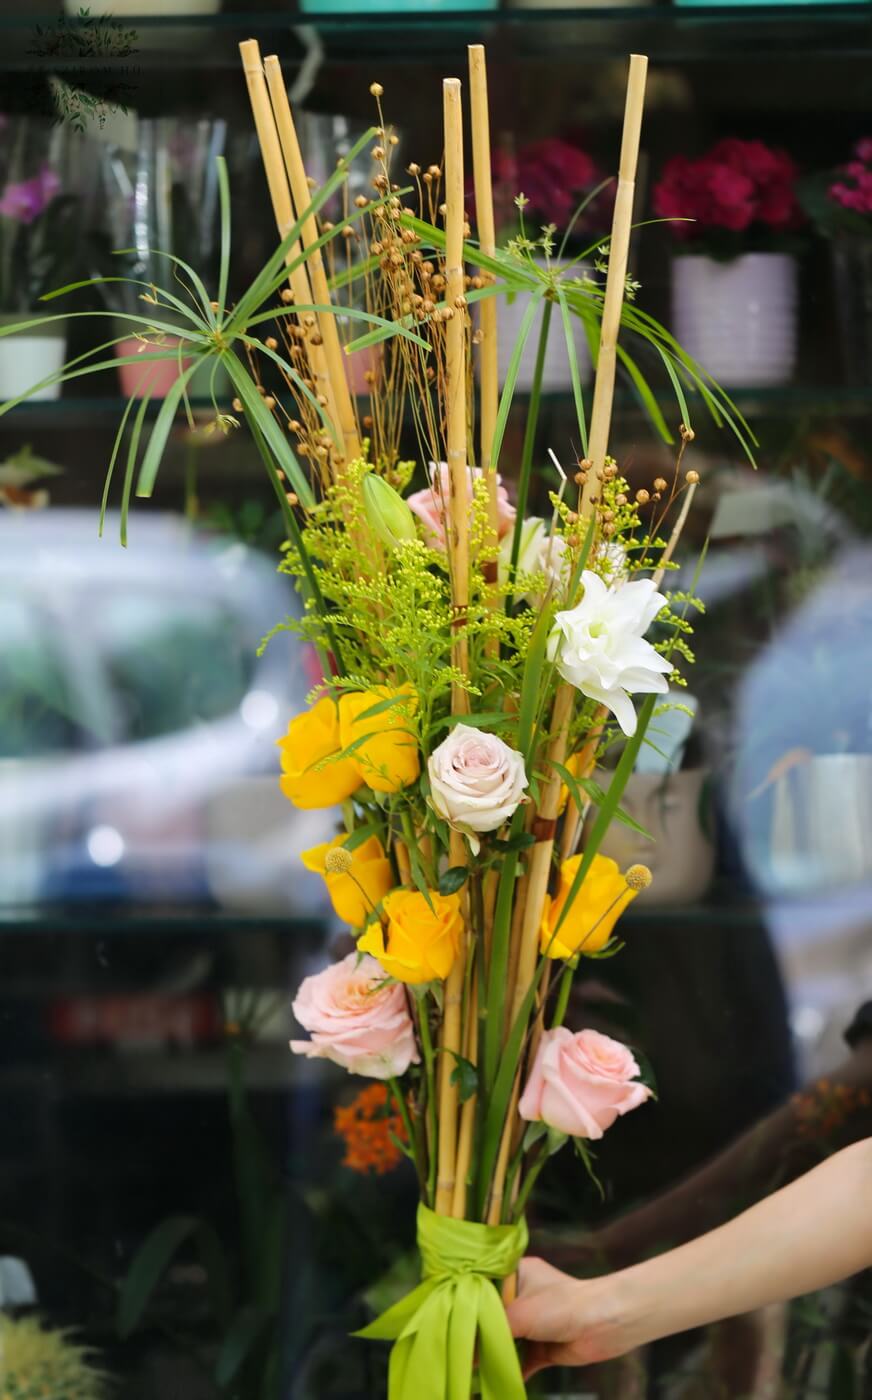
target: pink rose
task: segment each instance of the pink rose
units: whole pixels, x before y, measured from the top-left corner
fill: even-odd
[[[574,1034],[565,1027],[559,1027],[544,1033],[519,1105],[520,1116],[527,1121],[540,1121],[570,1136],[597,1140],[621,1116],[644,1103],[651,1095],[650,1089],[638,1081],[639,1066],[626,1046],[592,1029]]]
[[[449,470],[446,463],[431,463],[431,486],[412,494],[406,498],[407,504],[423,523],[426,542],[433,548],[444,552],[446,548],[445,527],[445,509],[448,503],[450,488]],[[499,539],[503,537],[513,525],[516,512],[498,475],[497,503]],[[467,500],[472,501],[472,480],[482,475],[481,468],[468,468],[469,483]]]
[[[385,983],[385,972],[374,958],[351,953],[341,961],[303,980],[293,1004],[294,1016],[311,1035],[311,1041],[290,1041],[291,1051],[313,1058],[325,1058],[356,1074],[383,1080],[401,1075],[419,1059],[404,988],[397,982]]]
[[[477,854],[480,845],[474,833],[494,831],[508,821],[522,801],[528,784],[523,757],[497,736],[459,722],[452,729],[450,735],[429,755],[428,766],[432,804],[437,813],[455,828],[466,832],[473,852]]]

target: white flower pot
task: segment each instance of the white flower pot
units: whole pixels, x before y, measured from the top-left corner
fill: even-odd
[[[19,333],[0,338],[0,402],[5,402],[24,393],[34,384],[60,369],[64,362],[66,349],[66,333],[60,322],[55,324],[61,328],[54,333],[45,332]],[[31,396],[31,400],[53,400],[59,397],[61,384],[56,383],[43,388]],[[14,317],[16,321],[28,320],[28,313]]]
[[[552,308],[543,373],[542,387],[544,392],[560,392],[571,389],[571,380],[564,328],[559,306],[556,302]],[[497,298],[498,314],[498,369],[500,386],[504,384],[523,318],[529,303],[529,296],[520,293],[511,303],[503,297]],[[532,324],[521,359],[516,387],[520,391],[528,391],[532,388],[541,322],[545,309],[540,308]],[[573,315],[574,340],[581,384],[589,383],[592,376],[592,365],[582,321]],[[585,268],[580,266],[573,270],[573,276],[584,276]],[[542,260],[534,259],[541,267],[546,266]]]
[[[727,262],[690,254],[675,257],[672,267],[672,330],[680,344],[714,378],[725,386],[760,387],[788,382],[795,366],[797,331],[797,265],[792,255],[777,253],[750,253]]]

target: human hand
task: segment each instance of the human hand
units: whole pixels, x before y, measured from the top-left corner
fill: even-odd
[[[615,1291],[610,1279],[577,1280],[538,1258],[525,1258],[519,1268],[519,1296],[506,1308],[512,1335],[527,1342],[522,1359],[525,1379],[547,1366],[587,1366],[622,1354],[633,1345],[621,1324]]]

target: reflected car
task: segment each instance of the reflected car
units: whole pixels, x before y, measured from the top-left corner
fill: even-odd
[[[273,559],[233,539],[202,534],[178,517],[142,515],[132,522],[129,548],[119,545],[117,520],[109,518],[101,540],[93,510],[52,510],[0,518],[0,905],[115,899],[158,903],[214,900],[241,911],[321,913],[325,901],[319,880],[300,880],[297,854],[331,833],[328,815],[296,811],[279,793],[276,743],[318,677],[313,657],[293,634],[282,630],[261,650],[263,637],[297,607],[296,596]]]

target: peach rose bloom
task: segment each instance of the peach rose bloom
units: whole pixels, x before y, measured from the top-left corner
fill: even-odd
[[[445,514],[450,492],[450,477],[447,463],[431,463],[431,486],[412,494],[406,498],[406,503],[423,523],[425,540],[429,546],[442,552],[446,552]],[[498,535],[501,540],[514,524],[516,513],[498,474],[497,479],[497,503]],[[482,468],[468,468],[469,476],[468,501],[472,500],[472,480],[482,475]]]
[[[402,1075],[419,1058],[405,992],[399,983],[385,983],[385,972],[373,958],[351,953],[341,961],[303,980],[292,1006],[295,1017],[312,1036],[309,1041],[290,1041],[291,1051],[312,1058],[326,1058],[353,1073],[382,1080]]]
[[[590,1028],[574,1034],[564,1026],[544,1032],[519,1105],[519,1116],[528,1121],[539,1121],[569,1136],[597,1140],[621,1116],[644,1103],[651,1097],[651,1089],[638,1081],[639,1067],[630,1050],[619,1042]]]

